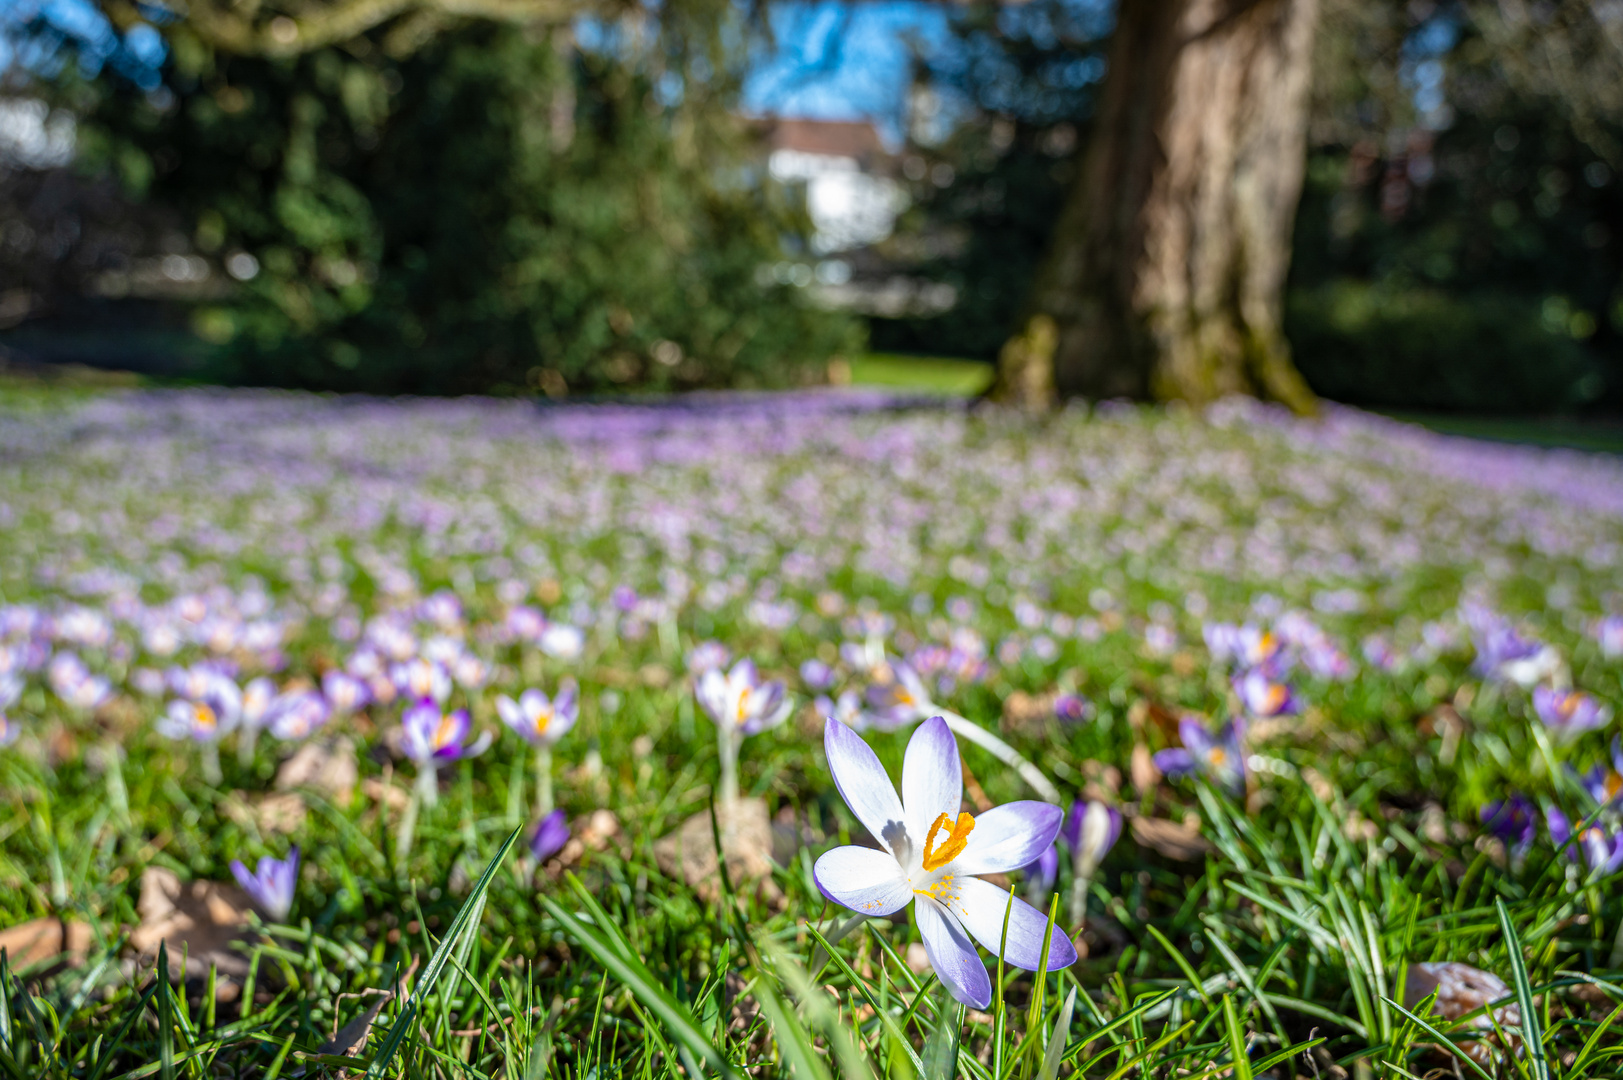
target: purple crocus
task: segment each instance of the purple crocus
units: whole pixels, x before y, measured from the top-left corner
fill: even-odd
[[[1178,724],[1182,746],[1157,752],[1152,760],[1161,772],[1171,777],[1200,774],[1234,794],[1243,793],[1246,781],[1244,742],[1245,724],[1242,718],[1234,718],[1214,735],[1199,719],[1185,715]]]
[[[963,780],[957,743],[945,720],[934,716],[918,726],[904,756],[900,797],[873,750],[855,732],[832,720],[825,724],[825,750],[835,784],[851,810],[882,847],[841,846],[824,853],[814,865],[814,879],[824,896],[858,913],[879,918],[913,905],[919,933],[932,966],[955,1000],[984,1010],[990,1003],[993,987],[974,941],[1018,968],[1038,969],[1049,922],[1040,911],[976,875],[1004,873],[1029,865],[1052,846],[1063,813],[1052,804],[1030,801],[1005,804],[975,816],[961,812]],[[1046,957],[1049,971],[1068,967],[1078,958],[1070,938],[1056,928]]]
[[[1252,668],[1233,679],[1233,688],[1247,714],[1258,719],[1295,714],[1298,706],[1290,686],[1286,683],[1273,680],[1262,668]]]
[[[1569,770],[1597,805],[1606,806],[1623,802],[1623,737],[1615,737],[1612,746],[1612,759],[1609,765],[1605,763],[1597,765],[1588,774],[1578,774],[1569,766]]]
[[[341,713],[352,713],[366,706],[372,697],[368,683],[342,670],[330,669],[322,676],[322,693],[335,711]]]
[[[1519,794],[1512,794],[1505,799],[1492,802],[1482,807],[1479,812],[1479,818],[1490,833],[1502,841],[1514,856],[1524,855],[1532,843],[1536,833],[1536,810],[1531,801]]]
[[[1531,686],[1555,672],[1560,666],[1559,654],[1551,647],[1523,635],[1507,620],[1488,612],[1467,620],[1471,624],[1477,656],[1472,667],[1484,678],[1509,681],[1524,686]]]
[[[20,677],[10,673],[0,675],[0,747],[7,746],[16,741],[21,733],[21,729],[14,719],[7,716],[6,712],[21,696],[23,689],[23,683]]]
[[[1559,690],[1546,685],[1534,687],[1532,698],[1536,715],[1545,725],[1564,737],[1572,738],[1586,731],[1603,727],[1611,720],[1611,712],[1590,694],[1576,690]]]
[[[1568,858],[1577,858],[1574,848],[1581,849],[1586,863],[1595,876],[1605,876],[1623,868],[1623,832],[1609,834],[1597,824],[1591,824],[1578,835],[1577,842],[1567,849]],[[1567,816],[1558,808],[1552,806],[1546,809],[1546,823],[1552,842],[1558,849],[1567,845],[1573,838],[1573,828]]]
[[[1096,800],[1079,799],[1075,800],[1059,834],[1071,852],[1073,872],[1073,883],[1068,907],[1069,925],[1078,927],[1085,916],[1086,896],[1090,881],[1099,864],[1120,836],[1123,819],[1119,810]]]
[[[1057,842],[1050,845],[1034,860],[1021,868],[1026,880],[1028,895],[1035,901],[1047,895],[1053,888],[1057,879],[1059,866],[1059,856]]]
[[[256,870],[251,874],[241,860],[232,860],[230,868],[237,882],[255,904],[274,922],[283,922],[290,912],[294,900],[301,851],[295,844],[286,859],[279,860],[269,856],[262,856],[258,861]]]
[[[1077,724],[1087,719],[1092,710],[1092,704],[1084,695],[1073,693],[1064,693],[1057,696],[1054,702],[1055,717],[1063,724]]]
[[[434,766],[476,756],[489,746],[492,736],[487,732],[482,734],[471,744],[466,741],[471,730],[471,721],[466,710],[443,712],[432,699],[424,698],[405,710],[402,719],[404,734],[401,746],[407,757],[419,765]]]
[[[1595,626],[1595,636],[1599,644],[1603,656],[1610,659],[1623,656],[1623,615],[1612,614],[1601,618]]]
[[[732,657],[729,649],[719,641],[707,640],[696,645],[688,652],[686,660],[689,671],[696,677],[702,676],[706,671],[724,669]]]
[[[793,706],[782,681],[762,681],[752,660],[743,658],[724,674],[717,667],[707,670],[698,678],[695,691],[697,701],[716,726],[721,770],[719,800],[726,807],[737,801],[737,757],[744,738],[780,725],[788,718]]]
[[[264,725],[275,738],[285,741],[297,741],[308,737],[327,723],[331,715],[331,708],[323,696],[311,690],[295,690],[279,694],[267,708],[264,718]]]
[[[570,832],[563,809],[555,809],[540,819],[529,841],[529,850],[537,865],[542,864],[562,850],[570,838]]]
[[[818,696],[813,703],[818,715],[826,720],[832,719],[860,732],[872,726],[869,716],[864,712],[862,698],[854,690],[846,689],[839,694],[837,699],[831,699],[825,695]]]
[[[565,679],[560,685],[555,698],[536,688],[525,689],[516,701],[506,695],[498,695],[495,701],[497,711],[505,724],[532,746],[553,745],[573,727],[579,716],[578,689],[573,679]]]
[[[800,665],[799,672],[802,681],[808,689],[818,693],[831,689],[835,680],[835,673],[831,666],[815,658],[809,658]]]
[[[930,693],[912,667],[904,662],[898,661],[889,665],[890,680],[872,685],[867,689],[867,700],[875,728],[879,730],[893,730],[915,723],[929,715],[933,707]]]

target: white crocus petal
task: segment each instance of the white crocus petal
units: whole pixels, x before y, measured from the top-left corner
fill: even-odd
[[[963,852],[951,863],[954,873],[972,875],[1009,872],[1029,865],[1051,846],[1063,820],[1063,812],[1059,807],[1033,800],[1015,802],[996,806],[977,816]]]
[[[908,831],[921,847],[933,823],[944,812],[951,820],[957,817],[962,801],[962,774],[956,741],[945,721],[939,716],[928,719],[916,729],[906,750],[902,773],[902,799]]]
[[[719,724],[725,722],[725,718],[729,716],[728,710],[729,686],[726,676],[714,669],[709,669],[700,676],[695,688],[695,694],[701,706],[711,718]]]
[[[838,721],[830,719],[825,724],[825,750],[830,770],[841,796],[865,828],[898,860],[907,861],[912,849],[898,850],[908,842],[902,803],[876,754],[862,738]],[[922,844],[922,836],[915,842]]]
[[[873,916],[888,915],[905,907],[913,898],[913,890],[895,858],[887,852],[856,846],[841,846],[828,851],[819,858],[813,868],[814,881],[825,897],[858,913]]]
[[[496,697],[495,703],[497,711],[504,723],[517,731],[522,731],[525,725],[522,711],[518,703],[511,698],[504,694]]]
[[[992,992],[988,972],[973,943],[953,915],[934,901],[921,896],[914,907],[921,938],[933,969],[955,999],[964,1004],[983,1010],[990,1005]]]
[[[1004,917],[1008,913],[1007,946],[1002,951],[1003,960],[1015,966],[1029,970],[1038,969],[1048,917],[1017,897],[1009,908],[1010,893],[979,878],[963,877],[956,880],[950,895],[943,895],[943,901],[981,945],[996,956],[1004,939]],[[1049,951],[1049,971],[1064,968],[1075,962],[1077,954],[1068,936],[1056,925]]]

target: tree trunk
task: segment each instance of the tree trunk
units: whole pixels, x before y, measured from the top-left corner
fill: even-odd
[[[1309,412],[1315,400],[1292,364],[1280,326],[1292,224],[1303,177],[1310,63],[1317,0],[1121,0],[1106,80],[1082,173],[1055,231],[1054,245],[1036,283],[1031,318],[1051,317],[1060,329],[1053,355],[1053,387],[1059,395],[1177,399],[1200,403],[1231,393],[1257,394]],[[1022,385],[1042,384],[1025,371]],[[1017,337],[1031,337],[1029,321]]]

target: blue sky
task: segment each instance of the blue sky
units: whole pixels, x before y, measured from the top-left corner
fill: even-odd
[[[761,57],[745,86],[744,106],[754,112],[823,119],[875,119],[890,139],[900,138],[905,109],[912,44],[927,52],[947,40],[949,13],[942,5],[905,0],[867,0],[846,4],[825,1],[787,3],[775,8],[772,17],[778,48],[774,55]]]

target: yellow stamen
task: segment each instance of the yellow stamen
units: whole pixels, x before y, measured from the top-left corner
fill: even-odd
[[[1623,794],[1623,776],[1616,772],[1608,772],[1604,782],[1604,788],[1608,801],[1618,798],[1618,794]]]
[[[923,865],[924,871],[934,871],[950,862],[964,851],[975,823],[973,816],[967,812],[959,814],[956,823],[952,823],[947,813],[941,813],[933,823],[925,839]],[[938,850],[935,846],[935,837],[944,826],[950,826],[950,832]]]
[[[748,704],[752,689],[747,686],[741,689],[737,707],[737,721],[742,722],[748,718]]]
[[[199,727],[211,730],[217,726],[217,718],[215,712],[207,705],[199,702],[194,705],[194,720]]]
[[[549,726],[553,715],[552,709],[545,709],[538,712],[534,722],[534,730],[537,735],[544,734]]]
[[[439,747],[447,746],[452,737],[454,725],[453,714],[446,713],[442,715],[434,737],[434,746]]]
[[[1213,747],[1208,753],[1208,759],[1211,764],[1215,766],[1221,766],[1226,763],[1228,755],[1226,751],[1220,747]]]

